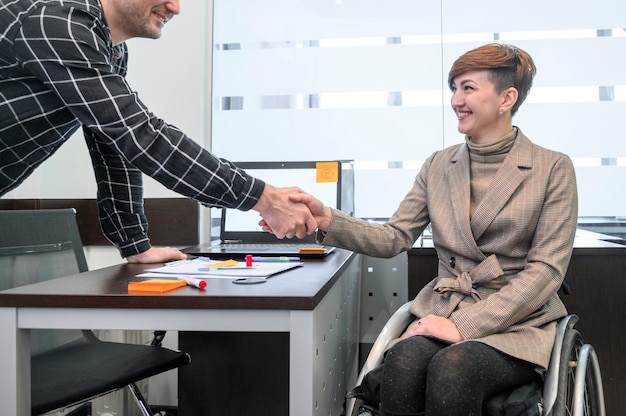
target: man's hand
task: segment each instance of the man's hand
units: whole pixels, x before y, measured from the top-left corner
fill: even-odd
[[[307,205],[317,224],[317,228],[327,233],[332,217],[332,213],[331,209],[323,204],[323,202],[311,195],[304,193],[298,193],[289,196],[291,202],[300,203]]]
[[[152,247],[144,252],[127,257],[126,259],[128,263],[160,263],[178,260],[183,260],[187,258],[186,254],[175,248],[171,247]]]
[[[455,343],[464,340],[455,323],[449,319],[434,315],[427,315],[427,316],[411,323],[400,339],[404,339],[414,335],[431,335],[444,341]]]
[[[279,239],[296,237],[301,238],[314,233],[317,227],[316,221],[306,205],[302,203],[298,203],[290,201],[290,196],[304,192],[299,188],[295,187],[279,188],[266,184],[263,193],[261,197],[253,209],[261,215],[262,219],[259,223],[264,230],[271,232]]]

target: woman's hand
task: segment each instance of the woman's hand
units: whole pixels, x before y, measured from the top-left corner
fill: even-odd
[[[304,203],[295,203],[290,196],[293,194],[304,193],[299,187],[290,187],[278,188],[266,183],[264,190],[258,202],[252,209],[256,211],[261,215],[262,219],[259,224],[264,231],[270,232],[280,239],[297,237],[301,239],[308,235],[315,233],[317,226],[316,221],[309,209]]]
[[[330,208],[324,205],[322,201],[309,194],[303,193],[290,195],[290,200],[295,203],[301,203],[306,204],[317,223],[317,228],[323,232],[327,232],[330,226],[330,223],[332,219],[332,212]]]
[[[319,200],[313,196],[302,192],[289,194],[289,202],[296,204],[304,204],[307,208],[308,212],[310,211],[316,223],[316,228],[324,232],[328,231],[332,217],[332,212],[330,208],[326,206]],[[263,219],[258,223],[264,231],[273,232],[272,227]]]
[[[432,314],[411,323],[403,334],[399,339],[404,339],[414,335],[430,335],[447,342],[454,343],[459,342],[464,340],[457,327],[454,322],[449,319],[437,316]]]

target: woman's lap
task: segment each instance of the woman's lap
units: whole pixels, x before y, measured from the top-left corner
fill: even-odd
[[[387,352],[383,366],[381,390],[381,415],[418,415],[422,414],[431,415],[480,415],[484,398],[500,392],[510,390],[539,378],[534,365],[504,354],[485,344],[472,341],[449,345],[431,338],[420,336],[414,336],[398,342]]]

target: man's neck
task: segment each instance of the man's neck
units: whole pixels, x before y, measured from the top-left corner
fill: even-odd
[[[117,16],[115,4],[114,0],[99,0],[106,20],[110,30],[113,46],[115,46],[129,39],[128,38],[118,27],[116,23]]]

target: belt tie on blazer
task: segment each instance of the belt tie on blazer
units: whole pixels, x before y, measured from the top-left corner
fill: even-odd
[[[433,290],[442,296],[433,304],[434,312],[439,316],[448,317],[466,296],[470,296],[476,301],[481,300],[481,296],[474,287],[475,284],[482,284],[487,283],[500,276],[504,273],[501,268],[496,256],[492,254],[477,265],[474,269],[469,272],[462,272],[454,278],[440,278]]]

